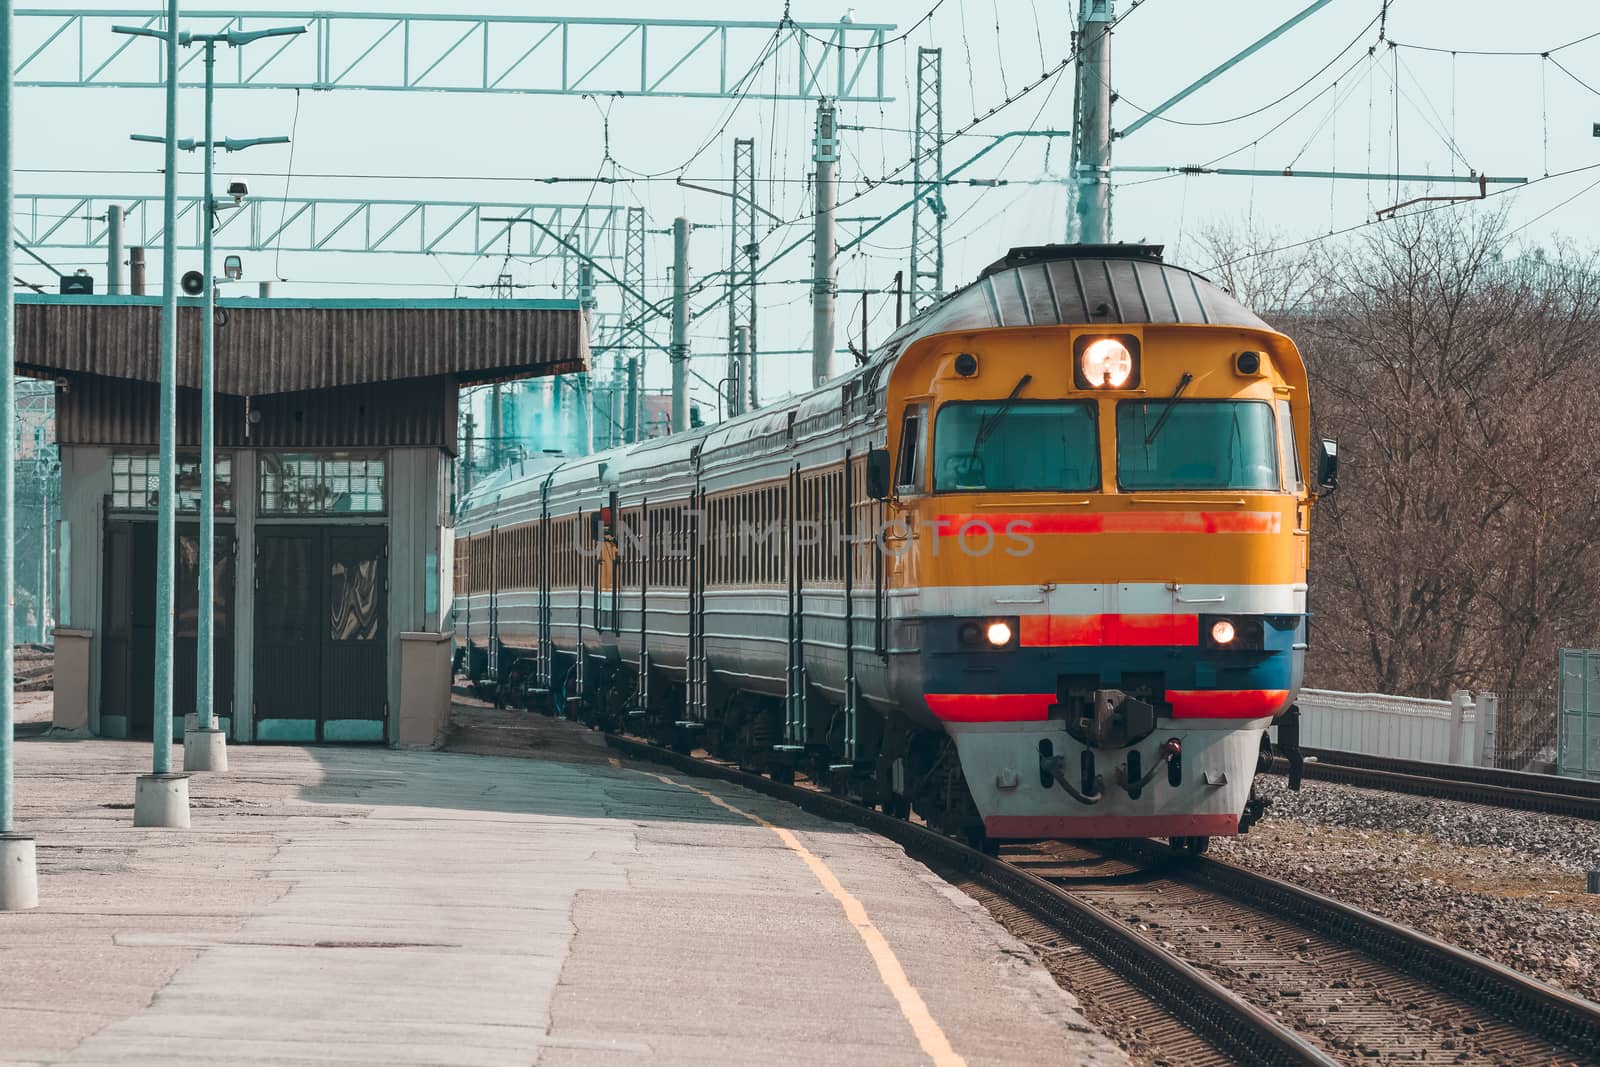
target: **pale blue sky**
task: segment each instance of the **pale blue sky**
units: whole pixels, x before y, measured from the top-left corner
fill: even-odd
[[[1539,57],[1456,56],[1383,46],[1368,60],[1381,0],[1335,0],[1329,7],[1168,113],[1184,122],[1218,122],[1268,104],[1312,75],[1351,41],[1360,40],[1301,92],[1251,118],[1201,127],[1155,121],[1115,147],[1119,164],[1190,164],[1229,155],[1226,166],[1463,174],[1469,166],[1491,175],[1535,178],[1600,162],[1590,125],[1600,120],[1600,96]],[[584,202],[590,187],[533,182],[544,176],[590,176],[602,169],[601,107],[610,107],[612,157],[639,172],[674,171],[728,115],[720,101],[336,92],[301,95],[294,154],[293,194]],[[883,175],[908,159],[912,101],[907,78],[919,44],[943,47],[947,133],[1030,82],[1067,52],[1073,4],[1062,0],[946,0],[933,18],[887,54],[893,103],[845,106],[842,122],[892,128],[848,134],[841,180]],[[1117,239],[1163,242],[1176,262],[1204,269],[1195,235],[1208,224],[1245,220],[1294,240],[1357,224],[1396,199],[1444,189],[1283,178],[1175,177],[1136,184],[1143,175],[1122,174],[1113,215]],[[148,91],[19,90],[18,162],[24,168],[147,170],[150,174],[21,174],[19,192],[139,193],[159,191],[159,148],[128,143],[127,132],[159,132],[160,94]],[[1144,0],[1117,29],[1112,50],[1118,128],[1183,86],[1305,5],[1298,0]],[[1484,0],[1392,0],[1386,27],[1390,40],[1450,50],[1543,50],[1600,30],[1600,6],[1583,0],[1535,0],[1511,10]],[[280,275],[279,294],[439,296],[496,278],[501,259],[285,255],[277,262],[246,262],[251,279]],[[1067,200],[1059,184],[949,189],[948,284],[960,285],[1011,246],[1062,240]],[[756,137],[758,169],[769,208],[787,219],[807,215],[812,104],[746,101],[728,119],[727,131],[684,172],[690,179],[726,185],[734,136]],[[1600,187],[1560,205],[1600,177],[1597,170],[1551,179],[1495,199],[1535,243],[1560,235],[1588,244],[1600,209]],[[515,4],[473,0],[481,12],[713,18],[777,18],[782,2],[710,0],[673,5],[622,0]],[[678,187],[668,180],[595,188],[595,201],[645,205],[652,228],[665,229],[679,212],[702,223],[726,223],[728,200]],[[232,136],[287,134],[296,123],[293,93],[235,92],[219,97],[219,132]],[[806,285],[772,284],[762,290],[762,348],[808,348],[810,316]],[[885,286],[905,263],[910,222],[901,220],[841,260],[841,287]],[[980,133],[1070,126],[1071,69],[978,127]],[[1047,150],[1037,141],[994,152],[969,173],[1018,180],[1062,177],[1069,157],[1065,140]],[[876,3],[796,0],[795,18],[833,21],[852,5],[858,22],[915,23],[933,0],[880,0]],[[265,147],[218,164],[221,175],[249,174],[256,193],[281,194],[290,151]],[[1600,37],[1555,55],[1573,74],[1600,90]],[[693,238],[696,274],[726,265],[727,231],[711,230]],[[770,391],[804,384],[806,357],[772,357],[762,371]],[[906,189],[883,187],[840,209],[842,216],[878,215],[901,204]],[[694,324],[695,352],[723,352],[727,315],[719,309]],[[648,254],[651,297],[665,299],[669,241],[652,235]],[[348,1],[330,6],[351,10],[461,11],[467,4]],[[522,176],[510,181],[310,178],[309,174]],[[769,280],[803,279],[811,267],[806,250],[771,268]],[[520,283],[550,282],[549,267],[516,262],[510,269]],[[968,135],[945,148],[950,167],[988,142]],[[199,93],[184,97],[183,135],[200,134]],[[840,298],[840,325],[857,335],[857,296]],[[793,226],[763,241],[769,256],[807,230]],[[870,307],[879,339],[894,317],[886,301]],[[649,384],[664,384],[665,361],[657,359]],[[719,378],[720,363],[709,357],[697,369]],[[308,8],[261,1],[252,10]],[[615,308],[616,291],[605,289],[601,306]]]

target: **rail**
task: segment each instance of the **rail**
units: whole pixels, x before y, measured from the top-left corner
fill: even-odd
[[[1335,783],[1527,811],[1600,821],[1600,782],[1504,769],[1427,762],[1324,749],[1306,749],[1305,777]],[[1286,762],[1274,760],[1273,771],[1286,772]]]

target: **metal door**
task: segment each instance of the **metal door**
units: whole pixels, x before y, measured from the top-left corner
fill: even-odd
[[[537,688],[550,692],[554,687],[553,669],[552,618],[550,602],[554,550],[555,546],[552,538],[548,505],[549,477],[541,485],[541,506],[537,537],[539,549],[536,562],[537,582],[535,674]]]
[[[101,704],[102,731],[110,736],[152,737],[155,639],[156,556],[157,524],[121,520],[107,523],[104,581]],[[179,525],[175,550],[175,606],[172,689],[174,718],[178,720],[195,711],[197,674],[198,572],[198,525]],[[232,530],[217,532],[213,602],[216,623],[213,680],[213,709],[219,717],[232,714],[234,653],[233,644],[234,566]]]
[[[255,691],[255,732],[258,740],[382,740],[387,734],[387,531],[379,527],[296,527],[258,528],[256,576]],[[327,723],[377,723],[377,727],[343,726],[330,736]]]
[[[840,482],[841,499],[836,514],[842,515],[842,576],[843,582],[845,665],[843,712],[844,720],[843,758],[851,764],[857,759],[859,695],[856,676],[854,591],[855,585],[854,569],[856,556],[852,451],[846,449]],[[835,532],[829,530],[826,536],[833,537]]]
[[[806,743],[806,723],[807,687],[804,651],[804,582],[802,569],[795,558],[796,524],[800,519],[798,508],[800,476],[799,469],[796,465],[790,472],[781,492],[780,509],[783,531],[779,557],[784,561],[787,596],[787,637],[788,655],[786,677],[784,748],[801,749]]]
[[[255,594],[254,730],[257,740],[319,740],[322,715],[322,531],[315,527],[257,528]]]
[[[708,662],[705,638],[705,571],[707,560],[702,544],[705,498],[704,489],[699,489],[691,495],[687,511],[688,553],[688,648],[687,653],[686,722],[704,724],[708,717]]]
[[[325,531],[323,576],[325,581],[324,622],[320,628],[322,649],[321,707],[324,726],[328,720],[387,720],[387,531],[383,529],[333,527]],[[323,729],[318,740],[344,739],[329,737]]]
[[[1560,692],[1557,743],[1557,770],[1560,775],[1600,780],[1600,650],[1564,649],[1560,651]]]

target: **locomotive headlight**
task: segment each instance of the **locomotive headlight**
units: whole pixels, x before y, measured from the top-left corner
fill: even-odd
[[[1074,377],[1079,388],[1092,389],[1120,389],[1137,387],[1139,375],[1139,339],[1132,335],[1097,336],[1084,336],[1077,338],[1074,344],[1076,363]]]
[[[985,633],[986,638],[990,644],[996,647],[1001,647],[1011,643],[1013,632],[1011,627],[1006,621],[995,621],[988,624]]]
[[[1213,623],[1211,630],[1211,638],[1218,645],[1227,645],[1233,642],[1236,636],[1236,630],[1234,625],[1230,620],[1222,619]]]

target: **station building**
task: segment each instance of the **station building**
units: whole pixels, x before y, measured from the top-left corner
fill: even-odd
[[[463,385],[586,371],[590,361],[585,319],[577,301],[519,300],[368,301],[243,298],[218,300],[216,343],[216,647],[214,708],[231,742],[357,742],[426,747],[441,741],[448,713],[451,646],[453,458],[456,452],[458,396]],[[158,296],[22,296],[17,309],[17,374],[53,381],[61,472],[54,726],[100,737],[150,737],[153,724],[161,300]],[[198,578],[200,307],[190,298],[180,307],[174,732],[195,705]]]

